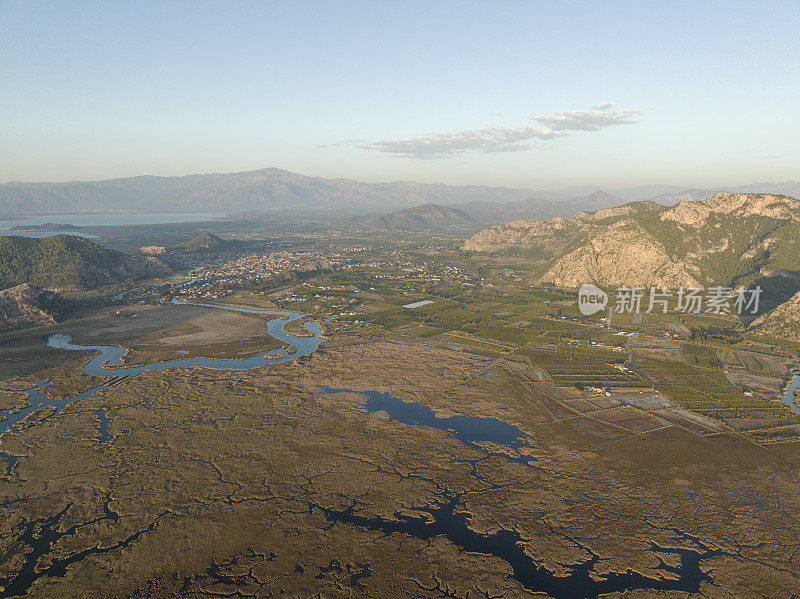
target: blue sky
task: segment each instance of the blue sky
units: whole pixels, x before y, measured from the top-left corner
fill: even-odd
[[[800,179],[800,2],[382,2],[41,2],[0,0],[0,181],[96,179],[143,174],[170,175],[277,167],[312,175],[355,178],[369,181],[410,180],[552,188],[589,184],[616,186],[658,183],[704,186]]]

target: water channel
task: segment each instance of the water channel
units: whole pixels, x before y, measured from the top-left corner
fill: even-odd
[[[385,534],[401,533],[422,539],[443,535],[464,551],[492,555],[510,564],[512,576],[528,590],[542,592],[559,599],[578,597],[596,598],[603,594],[636,590],[698,592],[703,581],[714,581],[701,567],[702,562],[720,554],[693,537],[688,539],[694,547],[673,548],[651,543],[652,553],[673,556],[669,564],[663,561],[660,567],[667,576],[647,576],[631,570],[623,572],[596,572],[595,567],[601,559],[585,546],[590,558],[565,566],[565,572],[558,573],[537,562],[525,550],[521,534],[516,529],[500,529],[491,533],[478,533],[471,528],[469,515],[461,509],[463,494],[446,494],[421,510],[423,516],[396,514],[394,518],[359,515],[352,508],[336,509],[314,504],[328,521],[345,523]],[[50,406],[51,418],[72,402],[101,392],[124,377],[175,367],[201,367],[215,369],[248,369],[298,358],[313,353],[323,340],[319,323],[312,321],[304,323],[311,336],[297,336],[287,332],[283,326],[304,317],[301,313],[178,301],[174,303],[258,314],[268,316],[267,330],[270,335],[297,348],[293,354],[280,349],[243,359],[185,358],[136,366],[124,366],[125,348],[111,345],[87,346],[73,343],[68,334],[54,334],[48,340],[48,346],[67,350],[100,352],[83,367],[87,374],[109,378],[105,382],[73,397],[53,400],[43,392],[49,381],[32,381],[27,393],[30,405],[14,413],[0,411],[0,435],[12,428],[33,412]],[[406,401],[389,393],[372,390],[361,391],[318,385],[324,394],[355,393],[365,397],[362,407],[367,413],[386,412],[391,419],[407,425],[430,427],[441,430],[484,455],[472,461],[473,476],[489,484],[477,470],[478,463],[494,457],[533,466],[538,458],[518,452],[528,446],[528,435],[516,426],[495,418],[456,416],[442,417],[424,403]],[[101,552],[97,548],[88,550],[39,573],[35,571],[36,564],[58,538],[56,517],[43,523],[39,542],[31,536],[28,543],[36,549],[27,560],[25,567],[5,591],[0,588],[0,598],[26,590],[41,576],[64,576],[67,566],[88,554]],[[101,410],[92,410],[101,421],[100,443],[110,440],[107,415]],[[18,458],[1,452],[0,458],[12,469]],[[141,532],[108,549],[122,549],[146,531]],[[487,444],[506,446],[511,452],[492,451]],[[800,376],[791,384],[800,386]]]
[[[207,307],[270,316],[265,328],[270,335],[296,349],[292,354],[283,349],[277,349],[245,358],[184,358],[135,366],[124,366],[124,360],[127,350],[123,347],[111,345],[82,345],[72,343],[71,336],[64,334],[53,334],[48,339],[48,346],[59,349],[78,351],[95,351],[100,352],[84,366],[84,371],[90,375],[105,377],[124,377],[176,367],[200,367],[212,369],[249,369],[299,358],[314,352],[323,340],[321,327],[317,321],[307,321],[304,325],[312,335],[305,336],[294,335],[286,331],[284,326],[305,316],[299,312],[281,311],[207,303],[196,303],[173,300],[174,304]],[[16,410],[0,410],[0,435],[14,427],[34,412],[49,408],[53,411],[49,416],[57,415],[66,406],[77,400],[90,397],[105,390],[110,382],[105,382],[72,397],[57,399],[49,398],[43,390],[50,383],[47,381],[32,381],[32,387],[25,391],[28,405]],[[0,459],[11,465],[16,459],[0,451]],[[101,424],[108,421],[104,414],[97,414]],[[101,430],[101,436],[107,436],[107,430]]]

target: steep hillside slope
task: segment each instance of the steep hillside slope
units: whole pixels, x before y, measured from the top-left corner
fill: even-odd
[[[109,250],[85,238],[69,235],[57,235],[39,239],[14,236],[0,237],[0,289],[27,283],[44,288],[58,290],[72,290],[89,289],[108,284],[120,282],[126,279],[153,276],[169,273],[169,268],[157,258],[127,255],[114,250]]]
[[[697,272],[689,273],[689,266],[674,259],[664,246],[635,221],[621,220],[592,235],[575,249],[556,261],[539,279],[543,282],[551,282],[560,286],[575,288],[587,282],[597,282],[605,286],[617,287],[628,284],[651,286],[697,285]]]
[[[800,343],[800,291],[787,301],[766,314],[760,316],[750,325],[750,329],[754,332],[772,338],[778,338]]]
[[[181,245],[186,251],[199,251],[215,249],[219,248],[224,245],[224,241],[215,235],[208,233],[203,233]]]
[[[436,227],[471,223],[475,221],[463,210],[435,204],[427,204],[368,219],[363,226],[368,228],[384,230],[399,229],[410,229]]]
[[[34,323],[51,324],[55,322],[53,312],[58,309],[60,301],[58,294],[27,284],[24,284],[0,291],[0,330],[9,329]]]
[[[682,202],[671,208],[650,202],[639,202],[590,213],[580,213],[571,219],[525,220],[487,229],[470,238],[463,246],[464,250],[489,252],[518,249],[535,250],[547,261],[537,280],[571,288],[589,282],[604,286],[634,285],[638,286],[719,285],[745,284],[779,270],[800,271],[800,202],[788,196],[765,194],[742,194],[720,193],[707,200]]]

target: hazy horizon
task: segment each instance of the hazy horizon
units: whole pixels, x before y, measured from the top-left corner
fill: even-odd
[[[268,165],[311,176],[349,178],[368,182],[411,181],[549,189],[588,185],[611,188],[655,184],[705,188],[756,182],[798,180],[800,124],[795,114],[800,82],[800,46],[791,43],[800,22],[800,5],[794,2],[674,3],[658,6],[633,2],[595,3],[404,3],[297,3],[290,6],[196,3],[138,4],[86,2],[78,5],[0,1],[0,85],[1,182],[99,180],[148,174],[164,176],[256,170]]]
[[[261,168],[224,172],[220,171],[212,172],[191,172],[160,175],[152,173],[144,173],[101,179],[27,180],[14,180],[0,181],[0,185],[9,185],[89,183],[121,179],[132,179],[144,177],[177,178],[194,176],[223,175],[239,174],[271,170],[280,170],[307,177],[332,179],[351,180],[369,184],[386,184],[407,182],[436,185],[485,187],[504,187],[512,189],[566,193],[583,191],[587,188],[595,188],[608,191],[631,189],[639,187],[669,187],[704,190],[728,189],[735,192],[737,187],[743,187],[753,185],[800,183],[800,181],[792,179],[768,181],[738,181],[734,183],[726,182],[704,185],[697,185],[674,183],[665,183],[657,181],[643,183],[632,185],[599,185],[590,183],[558,186],[547,186],[537,187],[497,184],[467,183],[450,183],[434,179],[428,180],[402,179],[381,179],[359,178],[344,175],[325,177],[313,173],[299,172],[270,166]]]

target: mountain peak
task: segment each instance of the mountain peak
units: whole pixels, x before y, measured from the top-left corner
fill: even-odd
[[[188,251],[206,250],[216,248],[223,245],[224,241],[218,237],[208,232],[204,232],[183,244],[184,249]]]
[[[793,197],[777,194],[743,193],[719,192],[707,200],[699,201],[682,201],[661,215],[662,220],[669,220],[688,225],[695,226],[706,222],[712,214],[732,216],[742,218],[758,216],[780,219],[800,220],[800,202]]]
[[[571,219],[518,221],[508,225],[486,229],[470,238],[462,247],[466,250],[490,252],[517,249],[533,250],[545,259],[536,281],[573,288],[591,282],[603,286],[681,286],[747,284],[756,278],[778,270],[800,271],[800,254],[795,250],[794,240],[800,239],[800,202],[792,197],[772,194],[736,193],[724,192],[703,201],[687,201],[670,208],[650,202],[636,202],[595,212],[582,212]]]

